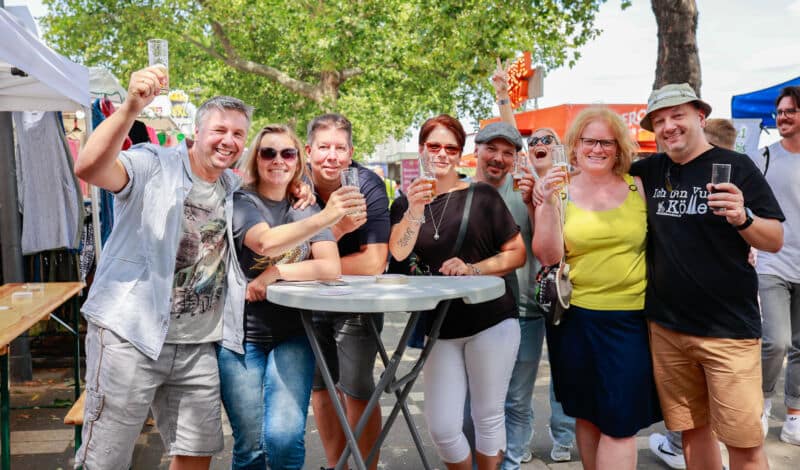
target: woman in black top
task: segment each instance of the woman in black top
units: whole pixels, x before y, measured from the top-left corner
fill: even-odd
[[[470,306],[459,300],[453,301],[441,329],[440,338],[435,344],[424,367],[425,416],[432,439],[448,469],[472,469],[470,446],[462,432],[464,404],[468,390],[476,437],[476,461],[479,469],[494,469],[502,460],[502,452],[505,448],[504,402],[520,339],[517,307],[510,290],[512,279],[506,279],[506,293],[496,300]],[[427,153],[433,161],[437,197],[432,199],[432,185],[420,178],[410,185],[406,195],[397,199],[391,208],[392,229],[389,244],[393,258],[404,261],[413,251],[417,256],[420,269],[433,275],[507,275],[525,263],[526,252],[519,230],[502,199],[491,186],[481,183],[475,184],[467,231],[459,252],[453,253],[470,184],[460,180],[456,171],[465,141],[465,132],[457,120],[446,114],[427,120],[420,130],[419,151]]]

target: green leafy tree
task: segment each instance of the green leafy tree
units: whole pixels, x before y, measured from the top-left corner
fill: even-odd
[[[495,57],[510,58],[522,50],[532,50],[534,61],[551,68],[576,62],[580,47],[599,34],[593,20],[602,0],[474,0],[456,1],[398,0],[296,1],[246,0],[44,0],[50,12],[43,22],[48,40],[61,52],[88,65],[105,65],[125,83],[131,72],[146,65],[146,39],[156,37],[170,40],[170,83],[173,88],[202,90],[199,99],[218,94],[234,95],[256,106],[256,125],[268,122],[289,122],[303,134],[305,125],[313,116],[326,111],[341,112],[353,120],[357,152],[364,154],[389,136],[400,136],[411,125],[440,112],[486,116],[492,100],[488,78],[494,67]]]

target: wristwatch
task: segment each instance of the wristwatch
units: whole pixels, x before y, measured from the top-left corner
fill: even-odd
[[[753,217],[753,213],[748,207],[744,207],[746,218],[744,222],[742,224],[735,227],[739,231],[747,229],[754,221]]]
[[[499,106],[506,105],[510,104],[510,99],[507,98],[497,99],[497,103]]]

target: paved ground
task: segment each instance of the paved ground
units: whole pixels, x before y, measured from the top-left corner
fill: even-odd
[[[73,449],[73,429],[62,424],[66,409],[33,408],[12,411],[11,453],[13,469],[28,469],[43,470],[71,468]],[[549,367],[545,357],[541,365],[534,396],[536,414],[535,431],[532,447],[535,457],[532,462],[522,466],[524,470],[543,469],[564,470],[581,468],[580,462],[554,463],[549,459],[550,443],[546,425],[549,414],[548,392],[549,380]],[[13,406],[42,406],[57,403],[59,399],[69,398],[71,370],[57,369],[50,370],[36,369],[36,382],[11,388]],[[409,470],[423,468],[415,451],[409,432],[401,418],[393,429],[382,451],[379,468],[390,470]],[[785,412],[784,404],[775,402],[766,448],[772,470],[800,470],[800,448],[779,442],[778,436]],[[162,456],[164,450],[155,427],[145,426],[136,447],[132,468],[136,470],[167,469],[170,461]],[[424,442],[426,455],[435,468],[443,469],[427,434],[422,414],[423,398],[419,382],[409,398],[409,407]],[[307,454],[305,468],[316,470],[325,463],[313,416],[309,416],[307,436]],[[662,424],[641,431],[637,438],[639,450],[639,469],[668,469],[648,451],[647,436],[654,431],[664,432]],[[229,425],[225,424],[225,451],[213,459],[212,469],[219,470],[230,468],[232,441]],[[385,322],[384,340],[389,344],[395,344],[403,326],[399,320]],[[381,400],[385,418],[393,403],[393,397],[386,396]],[[408,364],[417,354],[413,351],[406,359]],[[376,366],[376,377],[382,368]],[[577,452],[573,450],[573,458],[577,459]],[[778,388],[783,389],[782,378]]]

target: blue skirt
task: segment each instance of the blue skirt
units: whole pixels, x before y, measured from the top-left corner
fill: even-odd
[[[632,437],[640,430],[662,420],[661,412],[653,375],[647,326],[643,311],[598,311],[572,306],[565,314],[559,326],[547,325],[547,341],[555,393],[567,415],[589,421],[599,428],[602,433],[617,438]]]

